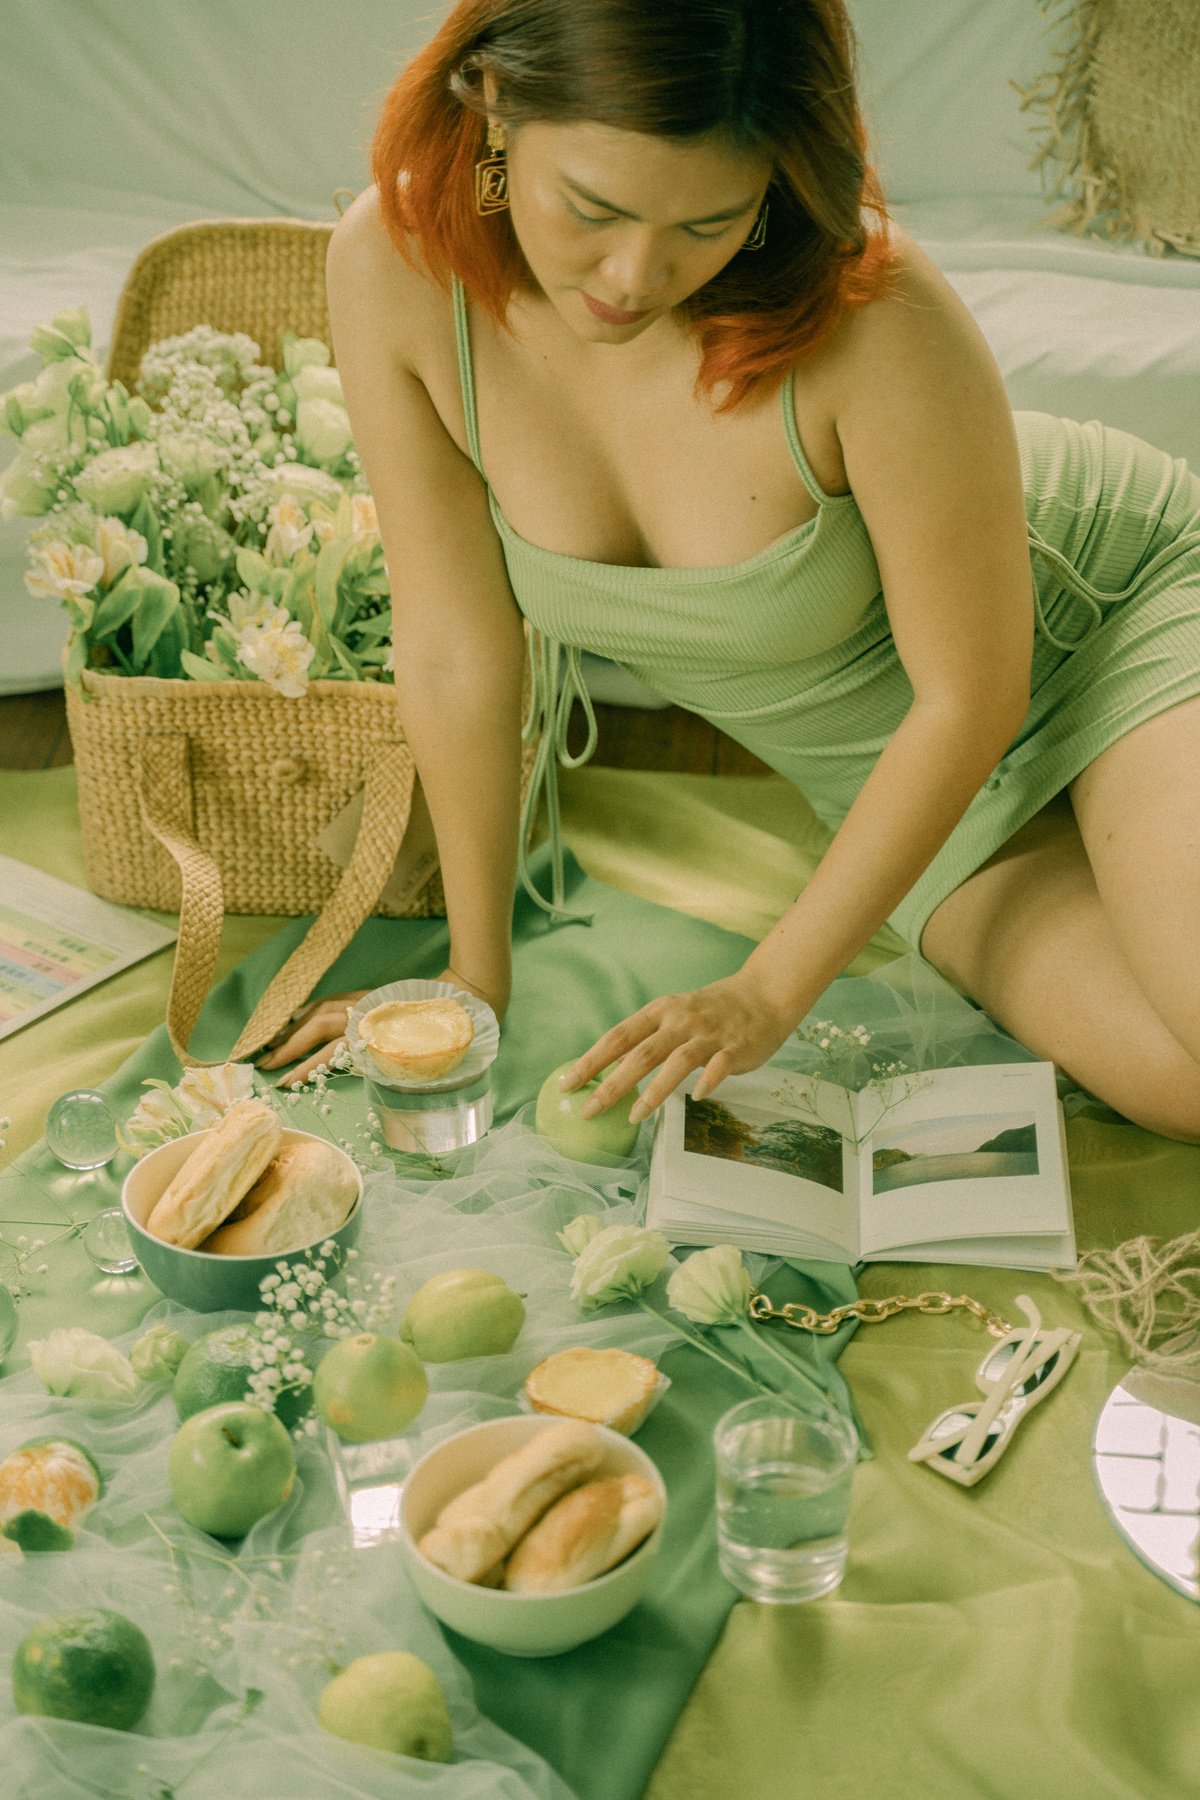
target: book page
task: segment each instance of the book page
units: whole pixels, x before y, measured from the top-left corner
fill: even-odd
[[[909,1093],[878,1119],[857,1156],[863,1255],[916,1246],[946,1245],[948,1252],[957,1240],[1015,1240],[1048,1234],[1061,1238],[1072,1230],[1069,1191],[1052,1063],[1019,1063],[932,1071],[902,1080]],[[871,1117],[859,1106],[863,1125]]]
[[[0,1039],[175,940],[176,932],[17,861],[0,855]]]
[[[672,1221],[683,1222],[689,1203],[794,1231],[800,1241],[818,1240],[823,1247],[857,1260],[857,1224],[854,1203],[843,1190],[851,1150],[844,1135],[850,1130],[850,1111],[846,1091],[826,1083],[813,1083],[770,1066],[724,1080],[715,1096],[699,1102],[678,1091],[665,1106],[658,1152],[660,1184]]]

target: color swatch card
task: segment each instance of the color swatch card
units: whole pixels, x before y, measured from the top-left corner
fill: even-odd
[[[22,863],[0,855],[0,1039],[8,1035],[89,988],[173,942],[178,933]]]

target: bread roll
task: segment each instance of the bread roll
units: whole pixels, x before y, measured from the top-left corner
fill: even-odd
[[[474,1021],[465,1007],[451,997],[443,996],[422,1001],[388,1002],[369,1010],[358,1023],[359,1036],[382,1074],[390,1079],[409,1081],[434,1080],[451,1072],[464,1058],[474,1038]]]
[[[662,1517],[662,1498],[654,1485],[642,1475],[632,1474],[590,1482],[575,1489],[555,1503],[518,1543],[507,1561],[504,1588],[519,1593],[553,1593],[582,1585],[615,1566],[652,1532]]]
[[[553,1354],[530,1371],[523,1388],[532,1410],[598,1423],[630,1436],[643,1423],[659,1391],[660,1375],[653,1361],[623,1350],[576,1346]]]
[[[249,1098],[232,1105],[215,1128],[200,1135],[195,1146],[153,1208],[145,1225],[148,1232],[165,1242],[187,1249],[198,1247],[234,1209],[266,1169],[280,1146],[283,1128],[278,1117],[266,1103]]]
[[[310,1138],[295,1138],[286,1143],[235,1211],[241,1215],[221,1226],[199,1246],[205,1251],[227,1255],[279,1255],[317,1242],[336,1230],[347,1218],[359,1191],[355,1171],[332,1145]]]
[[[464,1581],[479,1582],[496,1562],[504,1558],[527,1530],[561,1495],[593,1476],[603,1460],[604,1444],[597,1431],[582,1423],[566,1422],[540,1431],[516,1451],[499,1461],[485,1477],[446,1504],[433,1528],[418,1542],[421,1553],[446,1572]]]

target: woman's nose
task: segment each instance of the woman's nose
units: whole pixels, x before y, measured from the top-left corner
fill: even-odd
[[[634,307],[657,298],[669,288],[671,276],[670,258],[666,244],[658,233],[643,229],[622,234],[620,241],[609,246],[601,266],[612,304]]]

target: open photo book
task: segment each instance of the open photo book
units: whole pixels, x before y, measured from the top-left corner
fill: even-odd
[[[683,1089],[671,1094],[659,1116],[650,1171],[647,1223],[678,1245],[734,1244],[747,1251],[852,1263],[875,1260],[978,1264],[1038,1270],[1071,1266],[1076,1258],[1062,1113],[1051,1062],[1022,1062],[928,1070],[852,1091],[824,1080],[770,1066],[725,1080],[713,1097],[697,1102]]]

